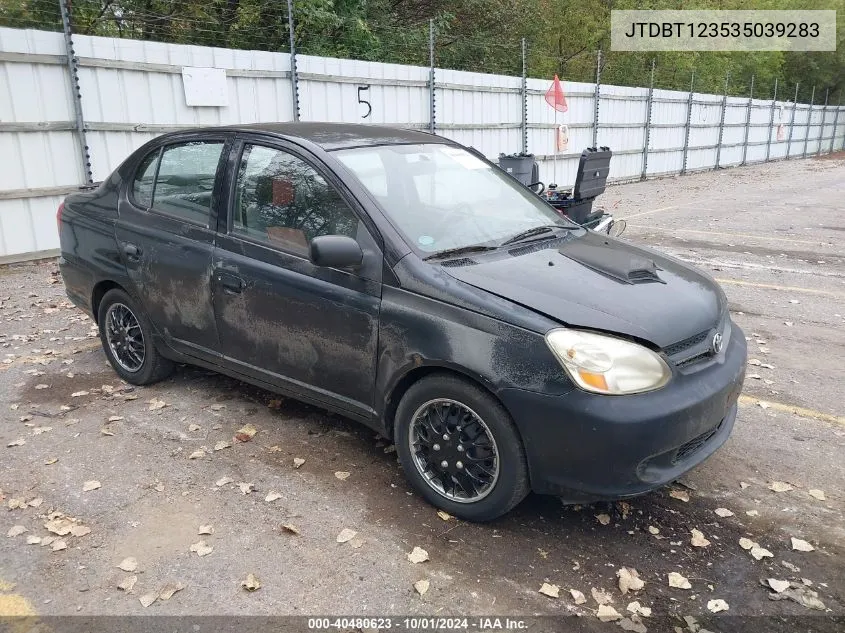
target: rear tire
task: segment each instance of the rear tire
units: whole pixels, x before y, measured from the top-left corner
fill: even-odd
[[[527,462],[523,445],[510,416],[500,403],[479,387],[461,378],[445,374],[436,374],[423,378],[409,388],[398,405],[394,427],[394,440],[400,462],[413,488],[432,504],[459,518],[471,521],[490,521],[508,512],[523,500],[530,490]]]
[[[160,355],[152,341],[152,328],[148,318],[125,291],[115,288],[107,292],[101,300],[98,311],[98,320],[101,342],[106,355],[113,368],[124,381],[134,385],[145,385],[157,382],[169,376],[174,371],[174,363]]]

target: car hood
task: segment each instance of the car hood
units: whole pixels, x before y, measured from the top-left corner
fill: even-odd
[[[648,341],[660,347],[666,347],[716,327],[725,307],[724,295],[716,282],[703,272],[667,256],[592,232],[580,236],[512,246],[506,254],[501,251],[488,256],[444,262],[443,271],[456,279],[529,308],[567,325],[620,333]]]

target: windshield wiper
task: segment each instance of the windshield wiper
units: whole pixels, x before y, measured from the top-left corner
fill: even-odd
[[[571,230],[572,227],[568,227],[563,225],[546,225],[542,226],[534,227],[521,232],[501,243],[500,246],[503,246],[519,242],[531,237],[551,232],[555,230]]]
[[[451,257],[470,253],[491,251],[497,249],[497,246],[479,245],[471,245],[469,246],[459,247],[436,252],[423,258],[424,261]]]

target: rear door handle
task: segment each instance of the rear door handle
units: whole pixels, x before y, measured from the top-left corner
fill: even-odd
[[[241,278],[231,274],[218,272],[216,275],[216,282],[223,288],[225,292],[232,294],[237,294],[242,292],[246,287],[246,282]]]
[[[123,247],[123,251],[128,258],[132,259],[136,259],[142,255],[142,251],[137,245],[130,243],[125,243]]]

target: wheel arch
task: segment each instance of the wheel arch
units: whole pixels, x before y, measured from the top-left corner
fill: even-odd
[[[112,280],[103,280],[96,283],[92,291],[91,300],[91,305],[92,315],[95,323],[99,325],[99,310],[102,300],[106,293],[113,289],[118,289],[127,292],[123,286]]]

